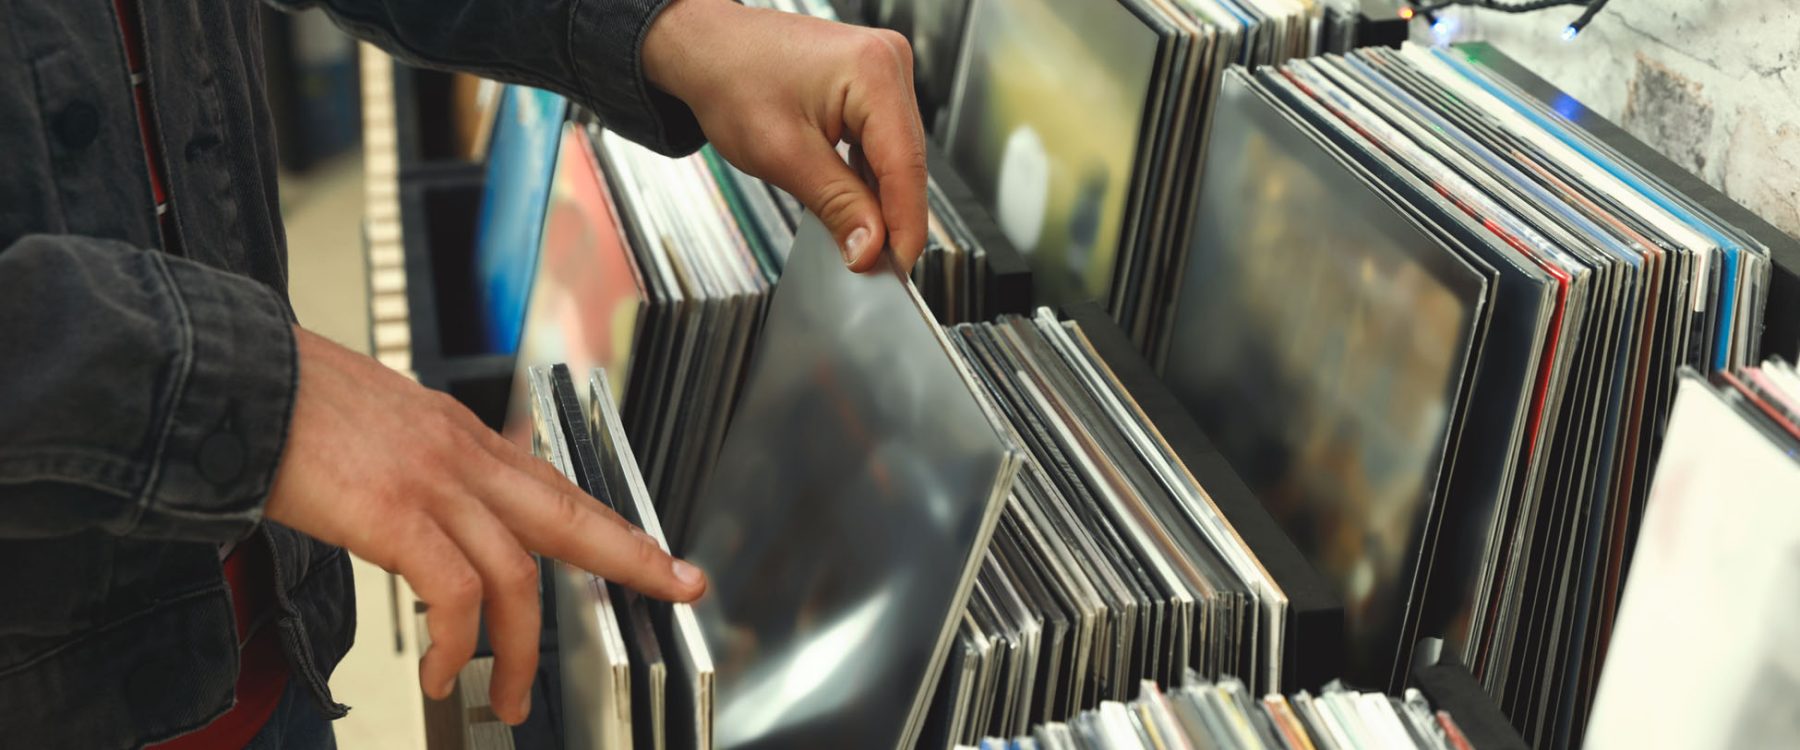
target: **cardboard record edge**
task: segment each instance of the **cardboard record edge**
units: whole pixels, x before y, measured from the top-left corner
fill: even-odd
[[[599,640],[597,648],[610,674],[601,678],[597,699],[613,701],[611,713],[603,709],[597,716],[596,739],[602,748],[622,750],[631,744],[630,667],[623,635],[619,629],[617,617],[604,581],[590,574],[557,561],[553,578],[560,589],[556,601],[570,606],[557,606],[557,619],[572,618],[595,622]],[[546,425],[545,420],[555,421],[557,416],[548,367],[533,367],[529,372],[535,441],[541,439],[540,454],[572,482],[575,478],[564,437],[554,424]],[[565,732],[569,729],[567,721],[572,716],[590,716],[589,711],[570,712],[566,703],[572,698],[566,681],[570,670],[564,670],[565,685],[563,689]],[[592,605],[578,613],[573,606],[577,600],[591,601]],[[583,631],[587,628],[566,628],[559,623],[559,633]],[[572,596],[584,588],[590,593],[588,597]],[[574,641],[565,636],[564,646]]]

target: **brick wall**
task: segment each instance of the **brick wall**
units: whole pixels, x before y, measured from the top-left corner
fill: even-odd
[[[1576,40],[1564,42],[1560,30],[1579,13],[1579,8],[1561,8],[1521,16],[1462,10],[1457,39],[1485,39],[1553,83],[1791,235],[1800,237],[1800,0],[1613,0]]]

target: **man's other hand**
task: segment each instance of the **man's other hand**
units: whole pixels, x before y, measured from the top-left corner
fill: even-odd
[[[913,85],[911,49],[904,37],[891,31],[851,26],[783,12],[744,7],[731,0],[674,0],[652,24],[642,49],[645,73],[651,82],[689,105],[717,152],[745,171],[793,194],[831,230],[853,271],[872,269],[887,241],[901,270],[909,270],[924,248],[927,230],[925,141]],[[841,140],[859,146],[877,184],[873,190],[834,150]]]
[[[501,720],[516,724],[526,719],[537,662],[540,613],[538,569],[528,550],[558,559],[659,599],[688,602],[702,595],[707,584],[700,570],[670,557],[647,535],[580,490],[554,468],[497,435],[451,397],[427,389],[375,361],[297,327],[300,379],[287,445],[265,510],[268,518],[338,546],[405,578],[428,608],[427,623],[432,642],[420,665],[421,686],[432,698],[445,698],[476,646],[479,615],[484,612],[496,660],[491,686],[492,707]]]

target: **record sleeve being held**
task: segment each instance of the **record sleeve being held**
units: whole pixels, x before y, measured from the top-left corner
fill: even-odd
[[[693,509],[694,522],[678,552],[710,573],[713,586],[694,608],[716,662],[715,746],[722,748],[805,747],[913,747],[926,707],[1019,458],[994,428],[967,375],[909,283],[890,266],[864,275],[848,271],[824,226],[810,217],[803,222],[769,311],[719,462]]]

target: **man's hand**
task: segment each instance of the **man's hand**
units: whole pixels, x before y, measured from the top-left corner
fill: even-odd
[[[872,269],[887,238],[902,270],[909,270],[924,248],[927,230],[925,144],[913,86],[911,47],[895,32],[843,25],[793,14],[744,7],[730,0],[675,0],[652,24],[643,48],[644,71],[651,82],[689,105],[715,149],[740,168],[793,194],[830,228],[853,271]],[[834,149],[840,139],[859,145],[878,184],[879,197]]]
[[[431,646],[420,662],[420,680],[427,695],[443,699],[476,646],[479,612],[484,611],[496,660],[491,686],[492,708],[501,719],[516,724],[526,718],[537,661],[540,614],[538,570],[527,549],[556,558],[651,596],[689,602],[705,591],[705,578],[695,567],[671,558],[648,536],[567,481],[558,471],[493,433],[450,397],[424,388],[370,359],[296,327],[301,377],[287,444],[266,509],[266,517],[349,551],[403,577],[426,604]]]

